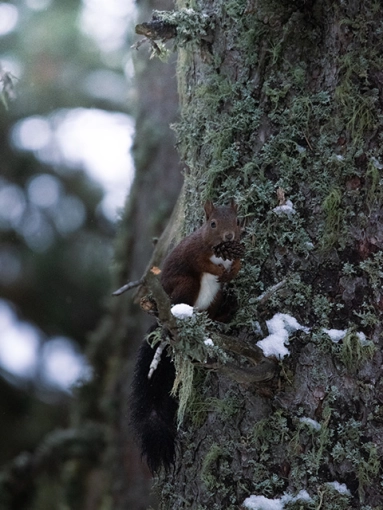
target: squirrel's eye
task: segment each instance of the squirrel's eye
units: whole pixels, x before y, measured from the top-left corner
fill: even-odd
[[[217,227],[216,221],[211,221],[211,226],[212,228],[216,228],[216,225]]]

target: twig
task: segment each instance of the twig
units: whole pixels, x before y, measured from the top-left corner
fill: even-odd
[[[265,382],[271,380],[276,374],[278,370],[278,365],[271,359],[264,358],[264,359],[257,367],[241,367],[231,363],[221,364],[217,362],[207,363],[201,363],[197,366],[217,371],[241,384],[249,384],[259,382]]]
[[[140,278],[142,279],[136,281],[130,282],[126,284],[117,290],[112,293],[112,296],[118,296],[133,288],[137,287],[143,284],[144,282],[144,278]]]
[[[131,49],[133,49],[138,50],[142,44],[143,44],[149,41],[148,37],[143,39],[141,39],[132,45],[131,44]]]
[[[212,335],[214,343],[221,347],[223,349],[243,356],[250,360],[253,364],[257,365],[262,362],[265,358],[262,350],[258,346],[254,345],[255,346],[250,345],[246,342],[239,338],[221,334],[222,333],[216,333]]]
[[[261,295],[256,298],[256,301],[260,304],[262,304],[268,300],[272,295],[272,294],[276,292],[286,284],[287,280],[285,279],[280,282],[269,288]]]
[[[305,139],[311,151],[313,151],[313,149],[311,145],[307,136],[306,135],[305,133],[304,135]]]
[[[144,36],[153,41],[155,40],[159,40],[163,41],[174,38],[177,34],[177,29],[176,25],[157,19],[153,19],[149,22],[146,22],[136,25],[135,30],[136,34]]]
[[[214,362],[207,364],[201,364],[200,366],[218,371],[229,377],[239,383],[249,384],[255,382],[262,382],[270,380],[275,376],[278,370],[278,365],[273,359],[265,358],[261,349],[257,346],[253,346],[241,339],[218,333],[213,334],[213,341],[224,350],[243,356],[253,363],[256,367],[244,367],[230,363],[222,364],[218,362]]]
[[[151,378],[154,372],[157,368],[161,358],[162,353],[165,348],[167,344],[167,342],[163,340],[157,348],[149,368],[148,379],[152,379]]]
[[[163,327],[169,329],[175,336],[177,329],[176,318],[172,314],[170,310],[171,309],[171,305],[169,297],[164,290],[158,277],[158,267],[154,267],[145,274],[144,283],[149,290],[153,298],[157,305],[158,313],[158,320]]]

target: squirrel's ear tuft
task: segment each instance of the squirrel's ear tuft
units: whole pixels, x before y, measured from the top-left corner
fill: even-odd
[[[238,206],[233,198],[232,198],[230,202],[230,207],[236,212],[237,212]]]
[[[213,212],[215,208],[213,203],[211,203],[213,202],[209,200],[205,202],[204,207],[205,213],[206,215],[206,219],[208,219],[211,215]]]

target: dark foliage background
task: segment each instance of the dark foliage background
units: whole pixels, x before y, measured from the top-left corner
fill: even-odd
[[[5,196],[12,207],[20,203],[22,211],[14,220],[0,202],[0,299],[24,323],[31,325],[40,334],[41,348],[56,337],[68,339],[75,351],[84,355],[91,365],[93,377],[71,393],[47,384],[39,362],[36,373],[24,379],[0,368],[0,410],[0,508],[41,510],[55,508],[85,509],[108,508],[148,508],[151,479],[134,444],[129,426],[128,403],[131,374],[137,348],[149,321],[129,295],[110,299],[111,290],[141,276],[152,252],[154,238],[160,235],[172,210],[181,186],[182,174],[170,125],[177,120],[178,102],[174,56],[167,64],[151,59],[148,46],[132,56],[134,17],[125,15],[126,32],[123,44],[113,51],[104,49],[82,31],[80,22],[83,6],[96,7],[91,1],[65,0],[19,0],[8,4],[17,8],[18,17],[14,29],[0,37],[0,57],[3,88],[0,116],[0,199]],[[52,127],[65,114],[78,108],[96,109],[130,114],[135,118],[136,132],[133,148],[136,170],[135,180],[125,207],[115,224],[102,213],[103,189],[81,167],[57,157],[49,164],[38,150],[21,151],[16,147],[12,134],[19,121],[29,118],[51,122]],[[37,208],[31,197],[30,185],[41,176],[49,178],[59,192],[58,201],[50,207]],[[73,197],[84,213],[84,220],[75,228],[60,228],[74,211],[60,209],[60,201]],[[141,2],[138,6],[140,19],[148,19],[153,9],[172,9],[172,2]],[[109,2],[111,12],[128,11],[125,3]],[[98,19],[99,26],[107,25],[107,19]]]
[[[95,328],[104,307],[103,301],[110,288],[110,268],[112,261],[112,244],[117,227],[102,212],[100,206],[104,191],[79,165],[76,169],[63,158],[54,164],[42,163],[37,151],[20,151],[14,143],[13,133],[18,122],[28,118],[49,119],[66,109],[85,108],[101,108],[110,111],[128,111],[127,101],[120,97],[105,99],[93,96],[85,85],[92,73],[102,70],[110,72],[124,80],[122,62],[116,65],[105,63],[95,42],[80,31],[81,1],[71,0],[46,2],[12,2],[4,5],[12,6],[17,14],[17,22],[14,29],[0,37],[0,57],[2,77],[0,89],[7,79],[10,87],[3,89],[0,119],[0,298],[13,309],[20,321],[27,321],[40,333],[42,344],[54,337],[63,337],[73,340],[75,349],[84,351],[89,332]],[[18,377],[3,370],[1,379],[0,462],[2,466],[22,451],[32,451],[48,431],[68,424],[69,393],[45,384],[41,370],[27,378]],[[48,176],[58,192],[57,200],[49,207],[38,207],[31,198],[30,184]],[[71,212],[65,204],[78,206],[82,218],[75,229],[70,226]],[[40,192],[43,196],[46,192],[43,187]],[[18,206],[22,212],[16,214]]]

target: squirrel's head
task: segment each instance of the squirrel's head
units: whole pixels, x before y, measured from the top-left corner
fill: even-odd
[[[223,206],[215,207],[211,201],[207,201],[204,206],[206,221],[203,226],[203,230],[204,240],[212,247],[217,245],[224,241],[237,241],[240,239],[241,231],[241,223],[237,216],[237,205],[232,198],[229,206]]]

